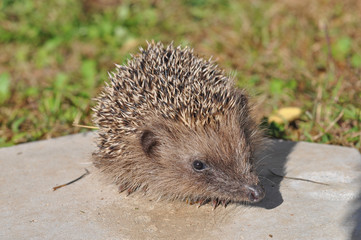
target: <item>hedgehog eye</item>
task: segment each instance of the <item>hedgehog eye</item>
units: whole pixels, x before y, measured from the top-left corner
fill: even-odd
[[[199,171],[200,171],[204,170],[206,166],[202,161],[196,160],[192,163],[194,170]]]

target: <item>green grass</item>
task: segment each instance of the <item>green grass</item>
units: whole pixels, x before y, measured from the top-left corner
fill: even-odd
[[[20,143],[59,136],[88,130],[72,126],[74,121],[84,125],[91,125],[91,107],[95,104],[92,100],[100,91],[107,77],[107,71],[114,69],[114,63],[124,64],[127,58],[148,40],[154,39],[193,47],[197,53],[208,58],[211,54],[222,67],[236,77],[238,86],[245,88],[253,95],[257,108],[257,119],[262,120],[271,136],[285,139],[327,143],[361,148],[361,39],[360,2],[356,0],[336,1],[288,1],[284,0],[268,1],[191,0],[175,1],[143,1],[92,0],[86,1],[54,0],[45,2],[40,0],[4,0],[0,6],[0,105],[0,146],[8,146]],[[304,112],[298,120],[285,124],[267,124],[267,117],[275,110],[288,106],[300,107]]]

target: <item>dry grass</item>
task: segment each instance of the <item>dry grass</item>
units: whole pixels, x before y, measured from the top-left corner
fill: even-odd
[[[212,56],[238,79],[239,86],[247,88],[258,102],[258,118],[267,118],[272,111],[284,106],[297,106],[303,109],[302,117],[294,122],[281,125],[268,125],[270,135],[287,139],[310,141],[351,146],[361,149],[361,41],[360,0],[335,1],[291,1],[287,0],[265,1],[213,1],[195,0],[173,1],[119,1],[115,0],[69,1],[50,1],[46,4],[41,0],[13,1],[3,1],[0,17],[0,47],[2,51],[0,58],[0,144],[4,146],[78,132],[83,129],[71,126],[75,118],[79,124],[91,125],[91,98],[96,96],[106,77],[106,71],[112,70],[114,63],[123,63],[130,53],[135,51],[138,45],[145,45],[145,40],[153,39],[193,46],[200,55]]]

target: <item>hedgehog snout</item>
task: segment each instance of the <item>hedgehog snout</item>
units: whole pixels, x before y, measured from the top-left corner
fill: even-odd
[[[256,185],[245,185],[245,187],[247,192],[248,200],[253,203],[255,203],[261,201],[265,196],[265,191],[262,185],[260,184]]]

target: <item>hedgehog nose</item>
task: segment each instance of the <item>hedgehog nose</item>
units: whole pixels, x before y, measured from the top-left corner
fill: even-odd
[[[265,191],[262,185],[258,184],[260,185],[247,185],[246,187],[248,190],[249,191],[248,196],[250,202],[254,203],[258,202],[263,199],[265,195]]]

